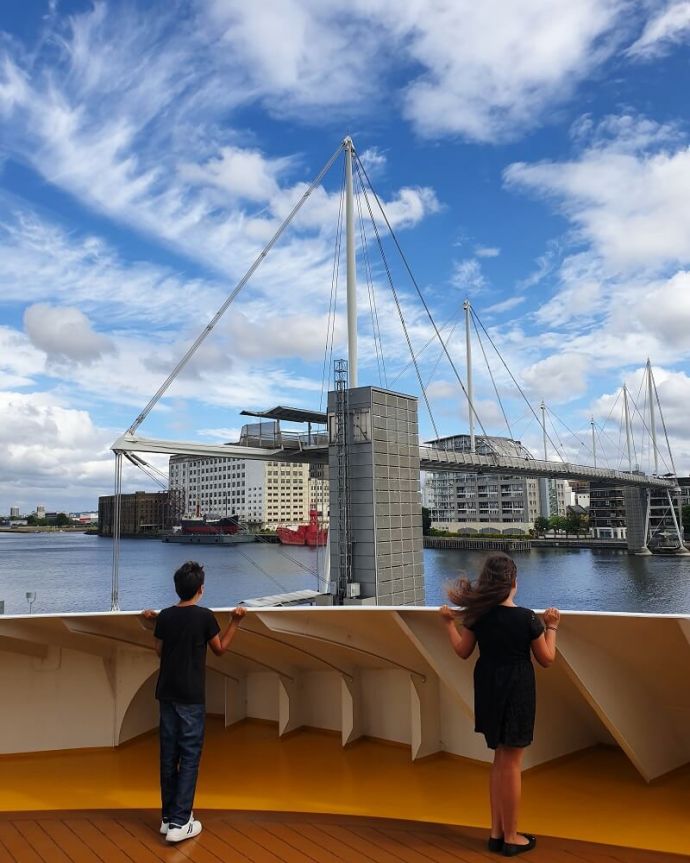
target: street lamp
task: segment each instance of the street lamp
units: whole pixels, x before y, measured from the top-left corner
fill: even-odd
[[[29,605],[29,614],[33,613],[32,612],[32,607],[37,597],[37,593],[33,591],[27,591],[26,594],[26,599]]]

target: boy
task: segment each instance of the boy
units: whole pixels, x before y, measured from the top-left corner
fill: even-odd
[[[174,573],[175,589],[180,599],[177,605],[164,609],[158,614],[150,610],[143,611],[145,620],[155,620],[154,634],[157,653],[161,659],[156,694],[160,708],[160,774],[162,809],[161,832],[168,842],[175,843],[199,835],[202,824],[193,818],[192,807],[205,729],[205,663],[207,645],[219,657],[226,652],[246,612],[242,607],[234,608],[228,628],[221,634],[216,618],[210,610],[198,605],[204,591],[204,571],[201,565],[189,560]]]

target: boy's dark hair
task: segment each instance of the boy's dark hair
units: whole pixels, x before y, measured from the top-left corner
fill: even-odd
[[[202,566],[198,563],[194,561],[187,561],[175,571],[174,578],[175,589],[180,599],[185,601],[193,598],[204,583],[205,574]]]

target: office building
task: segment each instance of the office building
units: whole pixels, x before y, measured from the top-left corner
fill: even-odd
[[[290,463],[229,457],[225,458],[182,456],[171,456],[169,464],[169,489],[178,491],[182,502],[182,517],[192,517],[198,515],[211,517],[237,515],[243,523],[271,529],[281,525],[306,523],[309,519],[309,510],[313,505],[325,522],[328,518],[328,484],[324,468],[303,463]]]

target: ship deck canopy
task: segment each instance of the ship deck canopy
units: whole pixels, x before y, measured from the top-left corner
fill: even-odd
[[[257,411],[241,410],[241,415],[251,416],[268,419],[277,420],[283,420],[289,422],[326,424],[327,420],[327,415],[325,412],[279,405],[266,411]]]

